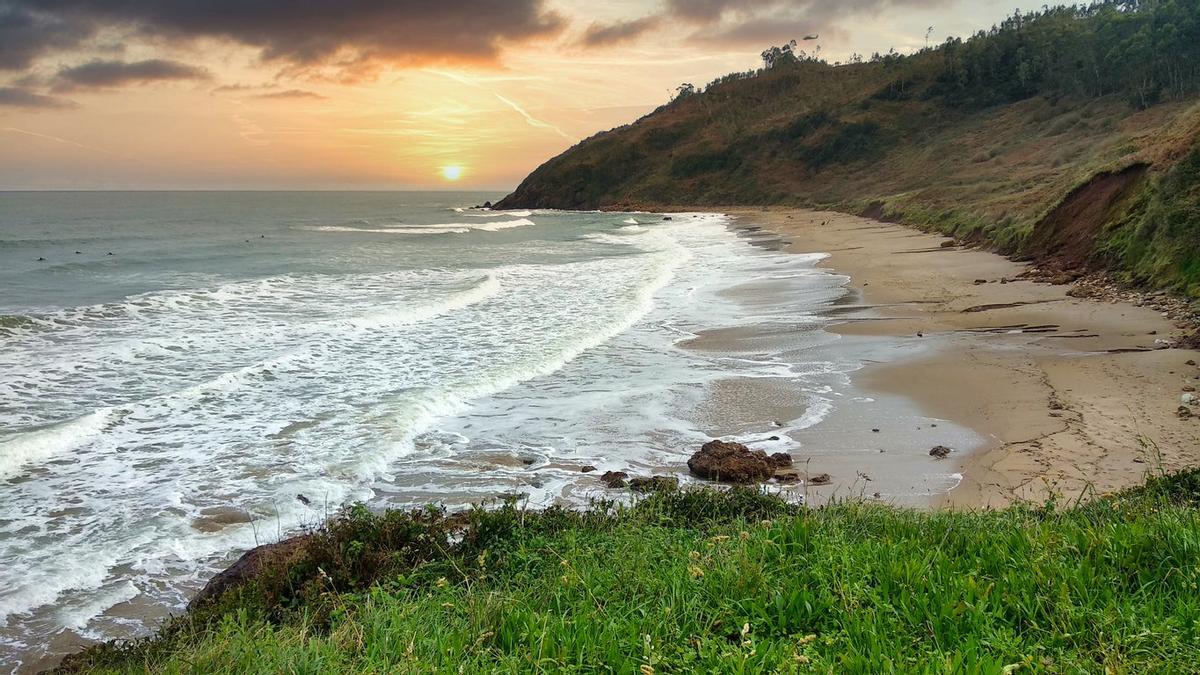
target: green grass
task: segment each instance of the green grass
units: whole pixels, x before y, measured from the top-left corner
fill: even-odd
[[[172,623],[153,641],[92,649],[75,667],[117,672],[650,672],[1081,672],[1198,672],[1200,666],[1200,471],[1151,479],[1144,488],[1073,507],[1023,506],[988,512],[924,512],[851,502],[808,511],[756,492],[662,492],[627,508],[601,503],[583,514],[559,509],[529,513],[513,505],[451,518],[437,511],[373,515],[360,507],[343,512],[314,537],[303,559]]]

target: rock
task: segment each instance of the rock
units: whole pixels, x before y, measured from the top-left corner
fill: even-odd
[[[530,466],[537,462],[535,458],[526,457],[521,459],[521,463],[526,466]]]
[[[1192,366],[1196,366],[1197,364],[1195,360],[1189,360],[1185,362],[1185,365]]]
[[[778,452],[770,455],[770,459],[776,467],[785,468],[793,465],[793,458],[789,453],[783,452]]]
[[[1008,279],[1006,278],[1001,278],[999,282],[1000,284],[1005,285],[1009,283]]]
[[[942,459],[948,456],[952,451],[951,449],[945,446],[939,446],[941,445],[933,447],[928,454],[938,459]]]
[[[624,472],[617,471],[619,472],[607,471],[599,479],[610,488],[616,489],[617,488],[625,487],[628,474]]]
[[[590,473],[595,471],[598,469],[594,466],[588,465],[582,467],[581,470],[582,473]]]
[[[873,428],[872,431],[874,433],[880,433],[880,429],[876,428]]]
[[[631,490],[641,493],[667,491],[672,491],[678,489],[679,485],[679,478],[668,476],[655,476],[647,478],[645,477],[632,478],[627,482]]]
[[[776,466],[770,457],[760,450],[754,451],[739,443],[715,440],[707,443],[687,461],[689,469],[694,475],[704,479],[735,483],[750,483],[768,480],[774,474]]]
[[[311,500],[303,494],[300,493],[296,495],[296,500],[306,506],[311,506]]]
[[[267,565],[288,565],[300,558],[305,554],[307,544],[312,540],[312,535],[300,535],[277,543],[260,546],[246,552],[231,566],[213,577],[190,602],[188,606],[189,610],[215,600],[227,591],[251,581],[259,575]]]
[[[767,440],[772,441],[777,441],[781,440],[779,436],[772,436]]]
[[[775,480],[781,483],[794,483],[800,481],[800,474],[798,470],[792,469],[780,469],[775,472],[774,477]]]
[[[1056,411],[1065,409],[1065,407],[1056,397],[1052,397],[1049,402],[1049,408]]]
[[[948,248],[953,247],[957,245],[956,240],[949,240],[943,241],[940,245],[941,248]]]
[[[809,478],[808,483],[810,485],[817,486],[830,484],[832,480],[831,476],[827,473],[823,473]]]
[[[1191,406],[1195,406],[1200,400],[1195,394],[1191,393],[1182,393],[1180,400],[1183,405]]]
[[[673,218],[669,216],[665,216],[663,219],[663,221],[672,221],[673,219]]]
[[[973,285],[983,285],[988,283],[986,279],[975,279],[973,283],[975,284]]]
[[[1177,410],[1176,414],[1179,418],[1184,419],[1190,419],[1193,415],[1191,409],[1186,406],[1180,406]]]
[[[493,206],[492,202],[486,200],[482,206],[482,208],[489,209],[493,207]]]

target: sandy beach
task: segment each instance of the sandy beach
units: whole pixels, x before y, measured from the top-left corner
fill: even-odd
[[[1160,347],[1177,330],[1173,322],[1151,307],[1070,297],[1070,287],[1016,279],[1027,267],[990,252],[942,246],[947,238],[896,225],[843,214],[782,209],[731,211],[740,227],[759,228],[781,235],[788,250],[799,253],[827,252],[824,266],[848,277],[864,306],[833,329],[846,338],[877,337],[922,345],[920,356],[870,364],[853,375],[855,384],[875,393],[908,398],[927,415],[971,428],[984,440],[973,448],[959,448],[947,459],[963,476],[960,484],[933,504],[963,508],[998,507],[1020,500],[1041,501],[1055,495],[1066,502],[1091,494],[1102,494],[1140,483],[1147,472],[1179,469],[1200,463],[1200,421],[1178,417],[1181,393],[1198,384],[1197,352]]]

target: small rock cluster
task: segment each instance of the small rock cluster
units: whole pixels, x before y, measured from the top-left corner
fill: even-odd
[[[1197,386],[1189,384],[1184,386],[1180,398],[1180,404],[1176,412],[1177,416],[1186,420],[1200,417],[1200,396],[1196,392]],[[1197,363],[1194,359],[1190,359],[1184,363],[1185,365],[1194,369],[1197,367]],[[1195,381],[1193,378],[1188,381]]]
[[[1085,298],[1112,303],[1125,302],[1141,307],[1146,307],[1158,312],[1164,317],[1174,322],[1179,329],[1195,341],[1200,325],[1200,301],[1192,301],[1173,295],[1166,291],[1139,291],[1120,284],[1103,274],[1092,274],[1067,278],[1047,276],[1048,272],[1033,267],[1025,273],[1031,279],[1056,283],[1075,283],[1066,295],[1078,298]],[[1200,342],[1189,346],[1193,348],[1200,347]]]

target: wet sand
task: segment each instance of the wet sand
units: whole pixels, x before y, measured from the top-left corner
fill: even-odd
[[[739,226],[765,229],[784,238],[779,244],[796,253],[827,252],[823,265],[848,277],[862,304],[842,313],[844,321],[832,329],[847,339],[884,340],[898,349],[851,375],[854,384],[877,396],[896,396],[912,402],[930,419],[943,419],[975,431],[982,440],[973,447],[958,447],[944,463],[963,475],[960,485],[932,503],[955,507],[999,507],[1017,500],[1071,499],[1110,492],[1142,482],[1147,471],[1172,470],[1200,464],[1200,421],[1180,419],[1176,414],[1184,386],[1200,387],[1200,369],[1185,362],[1199,358],[1193,350],[1157,349],[1156,341],[1171,336],[1176,326],[1151,308],[1067,296],[1070,288],[1016,279],[1026,266],[985,251],[942,247],[945,237],[844,214],[798,210],[732,211]],[[938,444],[939,428],[925,427],[926,449]],[[912,445],[911,433],[902,443]]]

